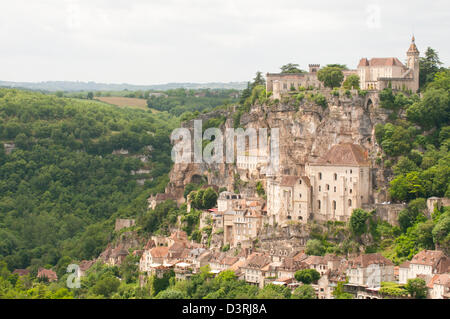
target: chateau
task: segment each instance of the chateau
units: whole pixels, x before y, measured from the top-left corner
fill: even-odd
[[[405,66],[397,57],[379,58],[371,58],[373,59],[362,58],[359,63],[356,70],[344,70],[344,80],[350,75],[355,74],[359,76],[360,80],[360,89],[378,91],[390,86],[396,90],[410,90],[416,93],[419,87],[419,51],[415,43],[414,36],[407,52],[407,61]],[[301,87],[307,88],[312,87],[320,89],[324,86],[318,79],[317,73],[320,68],[320,64],[309,64],[309,73],[267,73],[266,92],[272,92],[273,99],[280,99],[281,96],[293,90],[297,90]]]

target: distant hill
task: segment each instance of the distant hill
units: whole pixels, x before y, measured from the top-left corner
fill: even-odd
[[[172,83],[153,85],[135,85],[123,83],[121,84],[111,84],[91,82],[65,81],[28,82],[18,82],[0,81],[0,87],[13,88],[20,88],[32,90],[47,91],[53,92],[58,91],[72,92],[77,91],[117,91],[128,90],[132,91],[141,90],[166,90],[179,88],[196,89],[208,88],[213,89],[236,89],[240,90],[245,88],[247,84],[246,82],[235,82],[223,83],[219,82],[203,83]]]

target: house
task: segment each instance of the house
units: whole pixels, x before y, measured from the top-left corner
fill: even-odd
[[[169,248],[166,246],[161,246],[157,247],[154,247],[149,250],[145,250],[142,255],[140,260],[139,269],[142,272],[151,272],[153,267],[154,268],[162,265],[167,264],[169,256]]]
[[[306,223],[309,220],[311,212],[311,186],[309,178],[305,176],[291,176],[285,175],[278,178],[269,178],[267,181],[267,210],[270,224],[285,224],[290,221],[297,221],[302,223]]]
[[[82,260],[79,265],[78,270],[78,274],[77,272],[78,277],[80,277],[84,276],[86,272],[95,262],[95,260]]]
[[[435,274],[427,285],[428,290],[429,292],[428,294],[431,299],[450,299],[450,273],[447,273],[443,274]]]
[[[176,280],[184,280],[188,279],[192,276],[193,272],[193,268],[192,264],[184,262],[179,262],[174,265],[174,269],[175,277]]]
[[[265,275],[268,270],[268,266],[271,262],[270,257],[262,253],[252,253],[248,258],[247,263],[241,268],[244,274],[245,281],[250,284],[256,285],[260,288],[264,288],[264,283]]]
[[[51,282],[57,281],[58,279],[57,273],[52,270],[43,268],[39,268],[38,271],[37,278]]]
[[[373,288],[380,287],[382,282],[390,282],[394,281],[394,264],[388,259],[383,256],[379,253],[374,253],[372,254],[363,254],[354,258],[349,260],[346,273],[348,277],[348,285],[352,286]]]
[[[326,154],[317,160],[307,163],[305,168],[307,177],[309,178],[311,187],[311,207],[314,219],[325,221],[348,221],[354,209],[370,203],[372,194],[372,180],[370,170],[370,162],[368,158],[368,153],[365,149],[358,145],[349,143],[334,145]]]
[[[304,265],[305,263],[307,267],[309,269],[315,269],[322,276],[327,272],[328,268],[328,262],[324,257],[320,256],[310,256],[304,260],[303,261]]]
[[[443,251],[435,250],[423,250],[414,256],[409,263],[409,268],[407,263],[400,264],[399,281],[401,283],[406,283],[408,279],[412,279],[417,277],[421,275],[428,279],[432,277],[436,274],[441,274],[449,272],[450,264],[450,258],[445,255]]]

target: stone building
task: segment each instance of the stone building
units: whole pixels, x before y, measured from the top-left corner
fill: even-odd
[[[306,175],[309,179],[311,184],[312,212],[314,219],[319,220],[347,221],[355,208],[360,208],[364,205],[370,203],[372,194],[370,167],[370,163],[367,152],[359,145],[346,143],[333,146],[324,156],[315,162],[311,162],[306,165]]]
[[[444,252],[436,250],[423,250],[414,256],[410,262],[406,262],[400,265],[399,274],[399,283],[403,284],[407,283],[407,279],[413,279],[419,276],[429,279],[436,274],[442,274],[450,271],[450,258],[444,254]]]
[[[348,285],[352,286],[376,288],[381,286],[381,282],[390,282],[394,281],[394,264],[388,259],[378,253],[372,254],[363,254],[350,260],[347,267]]]
[[[308,221],[311,210],[311,194],[310,192],[311,186],[309,178],[305,176],[281,176],[281,178],[272,178],[267,180],[267,198],[268,216],[270,224],[282,224],[291,221],[299,221],[305,223]]]
[[[283,225],[290,221],[305,223],[311,219],[326,221],[330,220],[341,221],[347,221],[354,209],[370,203],[372,199],[370,165],[367,152],[360,146],[346,143],[333,146],[323,157],[313,162],[308,163],[305,167],[305,176],[283,176],[267,180],[267,207],[269,222]]]
[[[361,89],[372,90],[381,90],[390,86],[392,89],[399,90],[410,90],[413,92],[417,92],[419,85],[419,53],[413,36],[411,44],[407,52],[407,62],[406,66],[397,58],[393,57],[385,58],[374,58],[370,59],[364,58],[361,59],[357,68],[360,79],[360,85]]]

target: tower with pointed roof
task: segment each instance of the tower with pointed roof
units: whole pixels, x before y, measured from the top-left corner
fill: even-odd
[[[420,53],[415,43],[415,38],[413,35],[412,40],[412,41],[409,48],[407,52],[407,68],[411,70],[412,70],[413,76],[413,82],[414,82],[412,90],[416,92],[419,88],[419,55]]]

